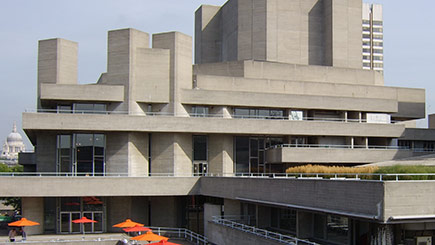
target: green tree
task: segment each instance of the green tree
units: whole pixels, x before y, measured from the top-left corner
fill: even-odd
[[[6,205],[14,207],[15,210],[21,212],[21,198],[17,197],[3,197],[5,198],[0,198],[3,202]],[[21,165],[17,165],[10,167],[5,164],[0,164],[0,172],[23,172],[23,166]]]

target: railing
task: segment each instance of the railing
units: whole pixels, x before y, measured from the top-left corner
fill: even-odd
[[[153,233],[164,236],[169,238],[173,238],[182,239],[190,242],[195,244],[208,245],[208,244],[212,245],[213,243],[209,242],[207,238],[204,236],[196,233],[184,228],[177,228],[157,227],[150,227],[148,228],[152,229]]]
[[[345,149],[373,149],[404,150],[409,150],[409,148],[408,147],[396,146],[389,146],[369,145],[343,145],[323,144],[280,144],[278,145],[274,145],[268,148],[269,149],[282,148],[324,148]]]
[[[200,176],[194,173],[190,174],[159,173],[145,174],[139,174],[131,175],[127,173],[106,173],[99,175],[88,175],[69,173],[45,172],[0,172],[0,177],[30,177],[34,178],[47,177],[84,178],[165,178],[169,177],[174,178],[190,178],[213,177],[245,178],[265,178],[288,179],[304,180],[305,179],[332,180],[345,180],[368,181],[403,181],[416,180],[431,181],[435,180],[435,173],[390,173],[386,174],[374,173],[204,173]]]
[[[125,115],[135,115],[158,116],[175,116],[173,112],[141,112],[117,111],[85,110],[76,110],[42,109],[26,109],[25,112],[32,113],[47,113],[70,114],[99,114],[110,115],[114,114]],[[267,116],[259,115],[241,115],[233,114],[228,118],[239,119],[248,119],[271,120],[277,120],[300,121],[313,121],[334,122],[338,122],[345,123],[349,122],[362,123],[370,123],[365,119],[341,118],[319,117],[312,117],[292,118],[288,116],[277,116],[271,115]],[[191,117],[221,118],[225,118],[223,114],[215,114],[193,113],[187,113]],[[372,123],[385,124],[392,124],[396,121],[392,121],[390,122],[374,122]]]
[[[214,216],[212,222],[216,224],[221,225],[237,230],[249,233],[263,238],[285,244],[318,244],[307,240],[303,240],[292,236],[282,234],[251,226],[230,220],[234,217],[222,216],[224,217]]]

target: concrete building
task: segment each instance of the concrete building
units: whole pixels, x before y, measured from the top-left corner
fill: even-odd
[[[92,233],[117,231],[112,225],[128,217],[153,226],[185,227],[207,235],[214,244],[229,244],[236,239],[242,244],[259,244],[264,238],[223,225],[228,218],[211,218],[220,215],[238,217],[237,222],[326,244],[397,244],[414,239],[422,233],[433,235],[435,202],[433,195],[423,196],[435,190],[434,182],[392,182],[381,180],[301,178],[269,178],[291,166],[309,163],[351,166],[415,156],[414,150],[399,148],[397,141],[405,132],[404,122],[425,117],[425,91],[421,89],[389,87],[383,85],[383,75],[375,71],[362,69],[361,36],[362,4],[360,0],[335,1],[279,0],[229,0],[223,7],[202,5],[195,13],[195,63],[192,67],[192,37],[178,32],[150,34],[134,29],[113,30],[108,33],[107,69],[95,84],[77,84],[77,43],[59,38],[40,41],[38,50],[37,113],[23,113],[23,128],[35,147],[34,161],[26,161],[26,169],[35,169],[37,176],[0,177],[1,196],[22,196],[23,215],[43,225],[28,228],[28,233],[80,233],[80,226],[72,225],[71,220],[84,216],[100,221],[85,228]],[[270,238],[266,243],[275,244]]]
[[[373,4],[363,3],[362,14],[363,20],[362,24],[363,30],[362,43],[363,41],[363,69],[370,69],[382,72],[384,70],[383,61],[383,20],[383,12],[382,5],[378,4]]]

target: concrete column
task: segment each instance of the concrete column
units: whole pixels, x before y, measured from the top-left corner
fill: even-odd
[[[351,148],[354,149],[354,137],[351,137]]]
[[[128,134],[128,172],[130,176],[144,176],[148,175],[148,158],[149,154],[148,150],[149,150],[148,144],[149,142],[147,133],[132,132]]]
[[[348,113],[346,110],[344,113],[344,121],[347,122],[348,122]]]
[[[107,199],[106,197],[107,203],[106,207],[107,221],[107,231],[110,232],[120,232],[119,228],[116,228],[112,227],[113,225],[124,221],[127,219],[131,219],[138,222],[140,222],[143,220],[137,220],[136,217],[132,216],[131,207],[132,202],[132,198],[130,197],[108,197]]]
[[[57,141],[56,134],[47,132],[43,134],[39,134],[37,140],[36,161],[36,172],[56,172],[56,145]]]
[[[216,174],[230,174],[234,173],[233,149],[233,136],[229,135],[222,135],[210,134],[208,138],[209,154],[209,173]]]
[[[121,173],[128,174],[131,176],[143,176],[148,174],[148,158],[149,154],[148,149],[148,133],[130,132],[132,133],[110,133],[106,135],[106,173]]]
[[[208,223],[213,220],[213,216],[220,216],[221,212],[221,205],[217,205],[206,203],[204,205],[204,234],[207,238],[208,236]]]
[[[368,137],[365,137],[365,146],[367,150],[369,147],[369,142]]]
[[[44,199],[42,198],[37,198],[23,197],[22,200],[22,215],[29,220],[34,221],[40,223],[40,225],[29,227],[24,228],[26,232],[28,235],[39,234],[43,234],[44,230]]]
[[[179,227],[179,217],[181,214],[181,206],[179,202],[177,197],[150,197],[151,219],[151,226],[170,227]]]
[[[371,235],[371,239],[370,244],[375,245],[391,245],[395,244],[394,241],[394,230],[392,225],[379,225],[374,234]]]
[[[151,167],[151,173],[165,173],[171,173],[175,175],[191,175],[193,170],[192,169],[192,134],[170,133],[156,133],[152,135],[151,158],[152,156]]]
[[[363,122],[362,121],[362,113],[360,112],[358,112],[358,115],[359,123]]]
[[[170,76],[170,87],[169,85],[170,103],[166,109],[169,112],[173,112],[177,116],[190,116],[181,103],[180,89],[192,89],[193,84],[192,77],[192,39],[190,36],[177,32],[169,32],[165,33],[154,34],[152,46],[153,48],[168,49],[170,50],[170,68],[169,72]]]
[[[241,213],[241,207],[240,201],[229,199],[224,199],[224,214],[225,216],[230,215],[240,215]]]

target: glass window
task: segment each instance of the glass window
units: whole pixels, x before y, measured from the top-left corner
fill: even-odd
[[[379,21],[375,20],[373,21],[373,25],[377,25],[382,26],[383,25],[383,21]]]
[[[61,198],[61,211],[80,211],[81,209],[80,198],[78,197],[64,197],[66,198]]]
[[[292,120],[303,120],[303,111],[291,111],[290,114],[289,119]]]
[[[248,173],[249,171],[249,137],[236,137],[235,139],[235,143],[236,163],[236,172],[239,173]]]
[[[348,218],[334,215],[328,215],[327,218],[327,236],[328,240],[342,244],[348,244],[348,231],[349,227],[348,222]]]
[[[196,161],[207,161],[207,136],[201,135],[195,135],[197,136],[193,136],[193,160]]]
[[[94,114],[105,113],[106,111],[106,105],[104,104],[90,104],[80,103],[76,103],[73,105],[74,109],[74,113],[90,114]]]
[[[72,113],[71,106],[72,105],[58,105],[57,108],[57,112],[60,113]]]
[[[325,237],[325,233],[326,219],[325,215],[319,214],[314,214],[314,234],[313,234],[315,238],[324,239]]]
[[[208,107],[200,106],[193,106],[192,108],[192,112],[191,116],[194,117],[207,117],[209,113],[209,109]]]

